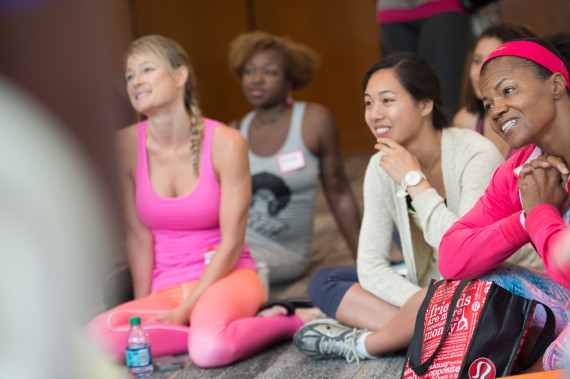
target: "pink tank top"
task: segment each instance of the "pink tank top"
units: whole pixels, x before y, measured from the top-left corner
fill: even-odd
[[[221,240],[219,221],[221,187],[215,175],[212,160],[212,139],[215,128],[222,125],[213,120],[204,119],[205,127],[200,173],[196,187],[189,194],[171,198],[161,196],[155,192],[150,181],[146,143],[146,129],[148,121],[144,121],[138,124],[138,160],[135,178],[135,197],[136,207],[139,217],[150,229],[153,235],[154,253],[154,267],[152,277],[151,292],[198,279],[212,256],[212,252]],[[255,268],[255,263],[244,243],[244,250],[234,268]]]

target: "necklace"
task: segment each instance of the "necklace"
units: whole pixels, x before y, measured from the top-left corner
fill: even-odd
[[[279,115],[272,115],[272,117],[270,118],[263,119],[258,115],[257,115],[255,120],[257,124],[263,126],[275,124],[278,120],[279,119]]]

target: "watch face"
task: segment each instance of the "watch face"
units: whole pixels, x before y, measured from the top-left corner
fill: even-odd
[[[414,186],[420,183],[421,179],[422,179],[420,173],[417,171],[411,171],[407,173],[405,177],[405,182],[406,182],[408,186]]]

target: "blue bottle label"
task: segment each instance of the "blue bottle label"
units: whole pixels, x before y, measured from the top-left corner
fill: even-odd
[[[129,367],[142,367],[147,366],[151,364],[150,344],[138,344],[136,345],[132,345],[127,347],[126,352],[126,365]]]

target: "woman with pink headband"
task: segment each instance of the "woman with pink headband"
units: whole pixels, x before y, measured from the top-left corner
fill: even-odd
[[[545,41],[535,39],[505,43],[489,55],[482,67],[480,85],[484,106],[491,119],[491,126],[510,146],[521,150],[498,168],[485,193],[473,208],[447,231],[441,242],[439,252],[439,269],[446,279],[458,279],[483,276],[520,295],[534,298],[550,306],[556,315],[558,337],[545,352],[541,367],[546,370],[560,368],[570,344],[570,329],[568,325],[570,310],[570,261],[564,251],[558,248],[570,229],[568,223],[570,214],[568,188],[570,153],[570,84],[567,65],[557,49]],[[531,241],[543,261],[547,273],[541,273],[503,262],[522,246]],[[534,321],[540,324],[544,316],[538,307]],[[567,34],[565,38],[555,37],[565,44],[563,52],[570,41]]]
[[[537,37],[537,35],[530,29],[523,25],[508,23],[493,24],[481,32],[481,33],[476,39],[470,54],[469,60],[466,67],[469,80],[465,82],[462,91],[462,107],[455,115],[452,121],[452,125],[474,130],[491,140],[503,155],[507,159],[516,152],[498,134],[494,132],[490,126],[490,118],[483,108],[482,98],[479,86],[480,73],[481,67],[488,55],[505,42],[526,38]]]

